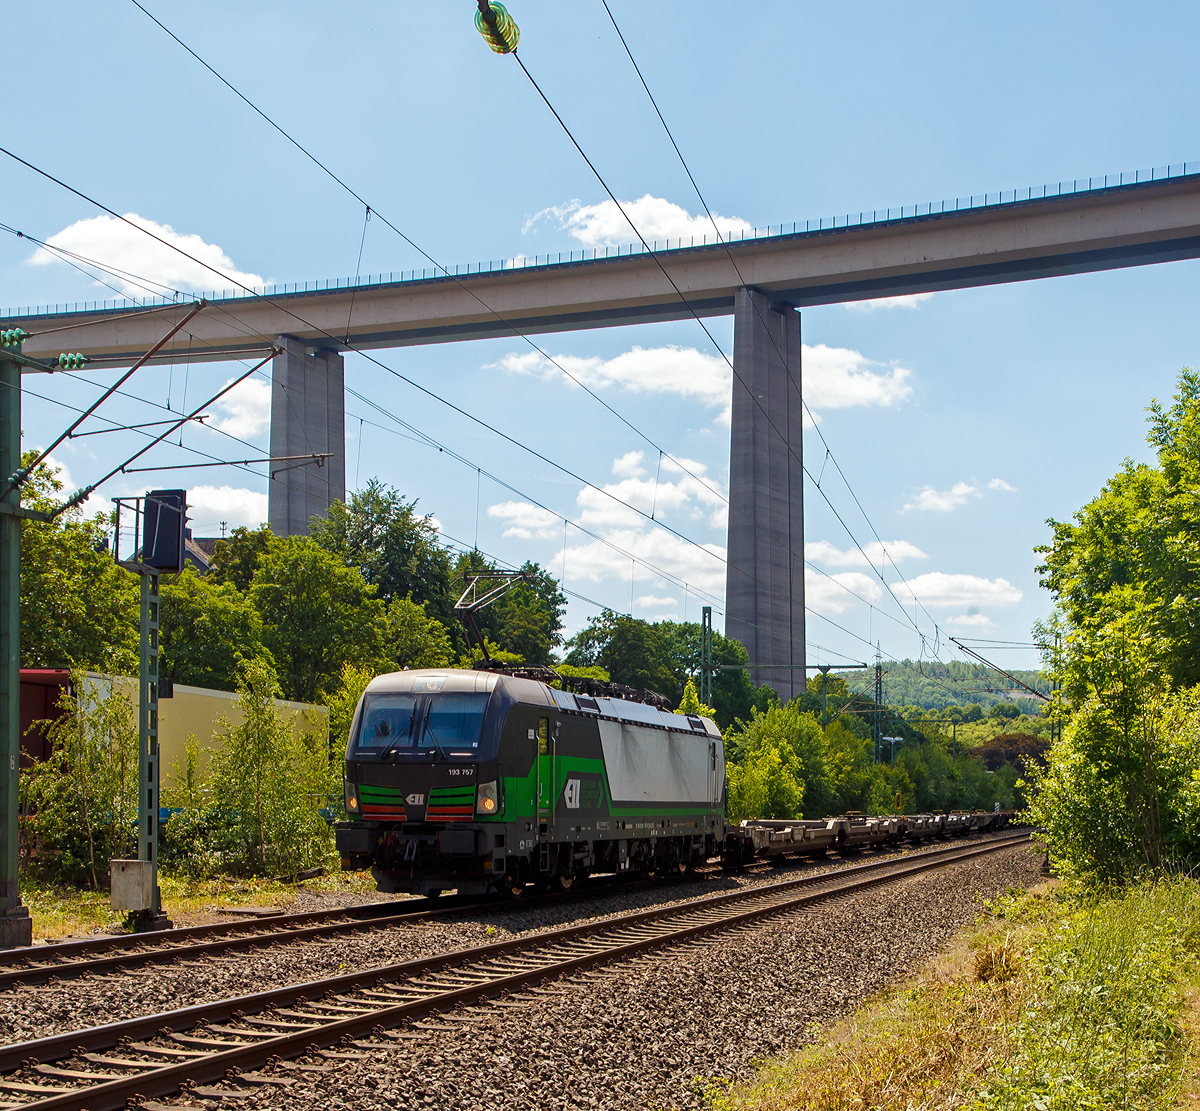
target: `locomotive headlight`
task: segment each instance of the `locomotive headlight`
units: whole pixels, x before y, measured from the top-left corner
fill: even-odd
[[[476,813],[490,815],[497,813],[498,809],[498,781],[491,781],[479,785],[477,789],[476,804]]]
[[[347,813],[353,817],[358,813],[359,803],[357,796],[357,792],[356,785],[348,780],[345,783],[345,802]]]

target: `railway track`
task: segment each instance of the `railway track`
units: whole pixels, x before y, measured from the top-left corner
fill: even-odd
[[[861,864],[828,873],[796,877],[747,890],[718,894],[517,938],[7,1046],[0,1049],[0,1107],[99,1111],[139,1105],[184,1089],[199,1096],[235,1098],[268,1085],[287,1087],[291,1070],[336,1068],[336,1061],[401,1047],[424,1029],[451,1028],[454,1022],[471,1021],[495,1007],[523,1006],[522,996],[543,991],[534,985],[663,947],[687,945],[715,932],[746,927],[758,921],[1015,846],[1029,839],[1023,832],[977,844],[951,846],[904,858]],[[316,1053],[320,1064],[294,1064],[292,1059]],[[440,1016],[438,1026],[419,1021],[432,1014]],[[224,1088],[205,1087],[223,1080]]]
[[[0,992],[16,987],[32,986],[60,980],[129,970],[150,965],[273,946],[484,912],[490,915],[540,906],[585,902],[618,887],[629,892],[650,886],[653,881],[623,881],[618,885],[599,881],[570,893],[510,900],[406,899],[274,916],[263,919],[182,928],[157,934],[116,935],[0,951]],[[771,870],[779,865],[765,862],[748,866],[756,870]]]

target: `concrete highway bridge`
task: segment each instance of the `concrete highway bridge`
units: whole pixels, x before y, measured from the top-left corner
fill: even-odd
[[[272,363],[271,456],[332,451],[330,466],[296,470],[269,485],[269,522],[279,535],[305,533],[311,518],[345,495],[344,352],[727,315],[735,317],[726,626],[785,699],[803,688],[805,656],[800,312],[810,306],[989,285],[1200,257],[1200,163],[842,217],[805,225],[777,226],[722,245],[710,237],[620,250],[573,252],[518,266],[499,262],[448,272],[421,271],[353,284],[277,286],[254,292],[220,295],[151,361],[226,360],[282,348]],[[170,302],[147,314],[145,304],[40,307],[0,318],[0,325],[36,333],[23,346],[30,358],[52,358],[62,350],[63,334],[48,330],[71,326],[69,347],[92,356],[100,366],[132,363],[156,343],[188,307]],[[660,263],[687,301],[686,306],[664,276]]]

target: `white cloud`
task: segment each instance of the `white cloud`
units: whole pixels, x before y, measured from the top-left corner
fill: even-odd
[[[1019,602],[1023,596],[1022,591],[1003,578],[990,579],[968,574],[949,574],[941,572],[929,572],[908,580],[908,587],[925,606],[964,608],[992,605],[1010,605]],[[908,606],[914,604],[908,592],[902,588],[896,590],[897,597]]]
[[[840,614],[863,601],[876,605],[882,598],[884,592],[878,580],[861,572],[842,572],[829,576],[805,569],[805,605],[821,615]]]
[[[636,346],[612,359],[555,354],[553,362],[536,352],[509,353],[492,365],[514,373],[533,375],[548,380],[566,381],[559,367],[590,388],[600,390],[613,386],[638,394],[668,394],[682,397],[719,411],[718,422],[728,425],[731,419],[732,373],[726,359],[691,348],[672,346],[645,348]],[[820,345],[803,347],[803,390],[806,401],[815,409],[873,406],[889,407],[907,398],[913,391],[908,383],[909,369],[873,362],[857,351]]]
[[[977,486],[959,481],[948,490],[940,491],[931,486],[925,486],[918,494],[914,502],[905,504],[903,508],[907,510],[915,509],[948,512],[963,505],[972,497],[981,496]]]
[[[630,451],[615,460],[612,465],[612,473],[620,477],[638,477],[646,473],[641,463],[644,458],[644,451]]]
[[[660,589],[678,589],[678,583],[682,582],[699,591],[722,596],[725,588],[725,550],[724,546],[708,543],[696,546],[661,529],[650,527],[605,529],[602,534],[605,540],[636,557],[641,562],[635,563],[599,539],[566,549],[566,573],[568,584],[584,579],[597,583],[612,579],[628,583],[632,574],[634,583],[645,583]],[[663,571],[668,578],[646,565]]]
[[[909,542],[902,540],[884,541],[870,541],[860,552],[857,548],[844,550],[839,549],[828,541],[818,541],[805,544],[805,558],[829,566],[858,566],[879,565],[882,561],[885,548],[892,562],[897,564],[906,559],[929,559],[928,555]]]
[[[660,608],[668,606],[678,606],[678,599],[671,597],[661,597],[650,594],[636,597],[634,602],[635,607],[644,609],[649,608]]]
[[[906,383],[911,371],[895,365],[878,371],[871,368],[883,368],[884,364],[873,362],[857,351],[818,344],[814,346],[805,345],[802,352],[803,395],[813,409],[838,408],[874,405],[888,407],[907,398],[912,392],[912,387]]]
[[[998,627],[987,615],[979,613],[968,613],[947,619],[946,624],[950,627],[957,627],[975,629],[986,631],[994,630]]]
[[[612,246],[636,242],[638,238],[634,226],[652,247],[657,241],[661,250],[667,240],[688,239],[717,241],[712,223],[706,215],[693,215],[673,202],[647,194],[637,200],[620,202],[625,216],[613,201],[606,200],[594,205],[583,205],[577,200],[544,209],[526,220],[522,233],[532,230],[542,219],[555,219],[559,230],[564,230],[587,247]],[[752,225],[739,217],[726,217],[714,213],[713,218],[722,236],[728,238],[752,231]]]
[[[189,488],[187,492],[189,522],[196,536],[220,535],[219,522],[226,522],[230,530],[240,526],[255,528],[268,519],[268,495],[246,488],[223,486],[202,486]]]
[[[62,485],[62,489],[54,496],[62,501],[68,498],[83,485],[75,480],[68,465],[51,454],[44,461]],[[103,493],[94,492],[85,500],[81,507],[83,517],[90,518],[99,513],[110,513],[114,510],[109,491]],[[92,477],[98,477],[110,469],[111,465],[100,471]]]
[[[1007,492],[1017,492],[1017,488],[1011,485],[1002,479],[997,477],[990,480],[987,485],[989,489],[997,490]]]
[[[600,488],[586,487],[577,494],[576,502],[580,509],[578,522],[589,527],[641,527],[646,524],[645,518],[701,521],[708,517],[711,526],[715,514],[725,509],[724,495],[706,477],[706,465],[692,460],[673,461],[665,457],[655,465],[656,474],[641,466],[642,452],[631,452],[614,461],[613,471],[628,476]]]
[[[488,507],[487,513],[489,517],[507,522],[502,535],[506,537],[513,537],[527,540],[536,537],[544,539],[556,537],[562,534],[562,518],[527,502],[509,501]]]
[[[210,290],[242,285],[259,288],[266,283],[260,275],[240,271],[219,245],[206,242],[199,235],[178,233],[173,228],[130,212],[124,216],[135,228],[112,216],[102,215],[78,221],[50,237],[47,242],[51,245],[125,272],[131,277],[111,279],[129,296],[141,296],[149,292],[137,278],[148,279],[153,292],[180,290]],[[36,264],[47,264],[60,260],[51,252],[39,248],[28,260]],[[143,228],[199,261],[195,262],[136,229]],[[221,275],[215,274],[208,267],[214,267]]]
[[[267,380],[252,375],[224,396],[213,406],[221,413],[206,424],[242,439],[253,439],[266,432],[270,425],[271,387]]]
[[[732,373],[724,359],[689,348],[671,346],[647,349],[636,346],[630,350],[611,359],[557,355],[553,359],[571,375],[592,389],[602,389],[614,385],[637,394],[672,394],[694,400],[707,407],[721,410],[720,420],[728,425],[730,418]],[[544,379],[570,382],[554,364],[537,352],[507,354],[495,365],[514,373],[535,375]]]
[[[860,301],[849,302],[844,306],[851,311],[870,313],[880,309],[901,309],[914,310],[922,303],[930,299],[935,295],[931,292]]]

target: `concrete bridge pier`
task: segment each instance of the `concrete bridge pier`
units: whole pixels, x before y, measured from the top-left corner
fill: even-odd
[[[269,481],[268,521],[273,532],[278,536],[307,535],[311,516],[324,516],[332,502],[345,499],[345,424],[344,357],[334,350],[320,348],[308,355],[305,342],[290,335],[277,335],[274,342],[284,350],[272,361],[270,455],[274,458],[320,452],[334,453],[321,467],[312,464],[286,469]]]
[[[750,670],[755,683],[769,682],[785,702],[805,689],[804,545],[800,315],[791,304],[775,302],[758,290],[742,287],[735,293],[733,390],[725,632],[745,645],[752,663],[765,666]]]

